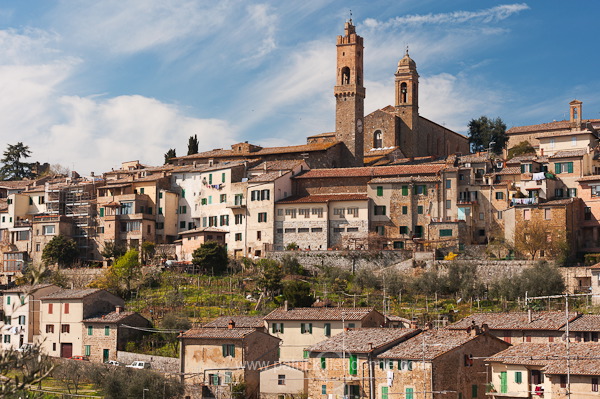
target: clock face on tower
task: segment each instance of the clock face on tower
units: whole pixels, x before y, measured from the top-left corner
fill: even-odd
[[[363,124],[362,119],[358,118],[356,122],[357,131],[360,133],[362,133],[363,129]]]

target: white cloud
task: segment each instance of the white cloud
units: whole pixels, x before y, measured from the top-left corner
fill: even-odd
[[[60,111],[65,117],[65,123],[51,125],[44,147],[38,151],[39,156],[51,163],[60,163],[65,160],[64,154],[69,154],[67,161],[75,164],[75,168],[81,168],[80,172],[86,173],[90,171],[100,172],[120,166],[120,162],[136,159],[151,165],[162,164],[164,153],[170,148],[177,148],[179,155],[185,155],[187,138],[197,133],[201,148],[208,149],[230,145],[235,139],[232,127],[222,120],[212,119],[199,119],[186,116],[174,106],[141,96],[121,96],[104,100],[71,96],[64,96],[59,99]]]
[[[247,9],[249,16],[247,20],[242,27],[239,28],[239,32],[243,32],[243,35],[247,38],[248,32],[255,30],[259,32],[264,32],[259,45],[254,44],[255,39],[251,41],[252,51],[250,51],[251,55],[247,59],[254,59],[261,58],[277,48],[275,33],[277,25],[277,16],[271,12],[270,7],[265,4],[248,5]]]

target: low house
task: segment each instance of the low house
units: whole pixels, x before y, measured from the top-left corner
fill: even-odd
[[[485,398],[486,374],[484,358],[508,348],[509,344],[489,334],[484,328],[473,327],[467,331],[456,331],[444,329],[436,329],[428,330],[401,343],[378,355],[379,367],[375,368],[374,388],[377,394],[373,396],[381,399],[396,398]]]
[[[264,367],[260,370],[260,399],[286,399],[305,398],[308,391],[308,371],[310,364],[308,361],[293,361],[289,362],[278,362],[268,366]]]
[[[366,397],[373,398],[378,382],[375,369],[375,360],[378,355],[395,345],[418,334],[420,330],[412,329],[365,328],[364,329],[348,330],[308,348],[308,353],[311,363],[309,375],[308,397],[316,398],[321,397],[341,397],[351,399]]]
[[[304,358],[304,350],[341,332],[346,328],[381,327],[385,325],[385,316],[373,308],[332,308],[328,307],[318,308],[289,308],[285,306],[272,311],[264,318],[266,326],[269,330],[270,334],[281,339],[280,360],[300,360]]]
[[[580,317],[569,323],[568,327],[570,340],[572,342],[598,342],[600,330],[600,315],[585,314],[580,316]],[[566,334],[567,326],[565,325],[561,330]]]
[[[2,350],[17,349],[23,346],[23,344],[36,344],[40,342],[40,303],[39,298],[61,289],[54,284],[39,284],[37,285],[28,285],[20,286],[3,291],[3,319],[0,325],[2,336],[0,347]]]
[[[225,237],[228,232],[227,231],[212,227],[203,227],[185,231],[179,233],[181,236],[181,240],[176,240],[176,249],[177,259],[183,261],[192,261],[193,256],[193,252],[205,243],[209,241],[214,241],[221,245],[225,245]]]
[[[600,344],[591,342],[571,343],[567,346],[566,342],[554,343],[525,343],[511,347],[485,360],[490,364],[491,378],[488,395],[493,398],[528,398],[532,397],[557,398],[595,398],[599,397],[600,361],[597,355],[600,350]]]
[[[84,350],[84,354],[90,361],[106,363],[109,360],[117,358],[117,351],[124,351],[126,346],[127,342],[139,340],[143,333],[143,329],[149,327],[151,323],[145,318],[136,312],[130,311],[124,311],[123,307],[117,306],[114,311],[107,313],[99,313],[83,320],[84,332],[82,342]]]
[[[84,334],[84,320],[101,313],[108,313],[114,311],[117,306],[124,307],[124,300],[104,290],[88,288],[89,289],[60,290],[40,298],[40,319],[42,346],[42,350],[50,356],[69,358],[73,356],[85,356],[85,349],[83,344]]]
[[[526,342],[540,343],[553,342],[558,339],[564,334],[563,327],[566,325],[567,321],[572,322],[581,315],[575,312],[570,312],[567,319],[565,312],[556,311],[558,312],[523,312],[497,313],[493,312],[487,313],[475,313],[447,327],[452,330],[465,330],[475,325],[487,325],[490,333],[512,344],[518,344]]]
[[[387,315],[386,318],[386,325],[387,327],[396,328],[415,328],[416,324],[417,323],[410,320],[400,316]]]
[[[265,326],[264,322],[263,317],[257,316],[222,316],[210,322],[204,324],[203,327],[207,328],[211,327],[216,328],[227,328],[230,326],[234,328],[252,328],[264,332],[268,332]]]
[[[236,328],[232,326],[227,328],[212,327],[208,328],[197,328],[189,330],[179,336],[181,344],[180,351],[181,373],[183,374],[185,383],[189,385],[188,391],[192,397],[231,397],[232,392],[245,384],[244,398],[257,398],[259,393],[260,368],[264,367],[277,361],[280,339],[253,328]]]

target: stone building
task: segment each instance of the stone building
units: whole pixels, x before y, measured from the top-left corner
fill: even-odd
[[[46,295],[40,298],[40,322],[42,349],[48,356],[68,358],[75,356],[85,356],[85,350],[83,342],[86,330],[84,328],[84,320],[101,313],[111,313],[117,306],[124,307],[124,300],[104,290],[98,289],[78,289],[72,290],[64,289]]]
[[[447,327],[450,330],[466,330],[470,328],[474,325],[481,325],[486,324],[491,334],[511,344],[515,345],[528,342],[541,343],[554,342],[560,340],[564,333],[563,328],[567,322],[565,312],[511,312],[507,313],[475,313]],[[581,316],[577,313],[571,312],[568,319],[571,323]]]
[[[306,360],[300,361],[278,362],[264,367],[260,369],[260,399],[298,399],[306,397],[308,390],[309,373],[308,370],[310,363]]]
[[[83,324],[84,333],[82,337],[83,353],[90,361],[103,363],[117,358],[117,351],[124,351],[128,342],[138,341],[143,334],[143,329],[149,327],[151,323],[138,313],[131,311],[125,311],[123,307],[117,306],[114,311],[107,313],[100,313],[84,319]]]
[[[2,339],[0,343],[0,347],[4,350],[21,348],[25,344],[38,344],[41,342],[40,325],[40,303],[39,298],[51,293],[58,291],[60,287],[50,284],[39,284],[34,286],[28,285],[20,286],[3,291],[2,300],[3,301],[2,308],[3,317],[0,325],[0,331],[2,331]]]
[[[396,345],[377,356],[379,366],[374,368],[375,397],[381,399],[398,397],[413,398],[445,398],[449,397],[468,398],[485,397],[487,379],[484,358],[497,353],[507,348],[509,344],[501,340],[479,328],[474,326],[468,331],[455,331],[443,329],[428,330]]]
[[[227,328],[210,327],[206,328],[197,328],[189,330],[179,336],[181,344],[180,351],[181,372],[191,397],[210,397],[231,398],[233,386],[241,383],[245,384],[244,398],[259,398],[260,368],[277,361],[280,339],[253,328],[237,328],[233,324]]]
[[[385,316],[373,308],[290,308],[286,306],[275,310],[264,317],[265,323],[271,335],[281,339],[280,360],[302,360],[307,354],[305,350],[316,343],[334,336],[348,328],[383,327],[385,323]]]
[[[513,346],[486,359],[490,366],[491,372],[488,396],[492,398],[548,397],[553,399],[558,398],[598,398],[599,390],[600,361],[596,355],[600,349],[600,344],[593,342],[567,344],[563,342],[555,343],[527,343]]]
[[[259,316],[244,316],[235,315],[231,316],[222,316],[215,319],[205,324],[201,327],[210,328],[208,327],[219,328],[228,328],[230,325],[235,328],[253,328],[260,331],[264,332],[268,332],[264,322],[263,317]]]
[[[366,397],[375,398],[378,387],[384,379],[378,378],[376,369],[377,359],[381,353],[404,341],[418,334],[421,330],[415,329],[369,328],[358,328],[344,331],[307,349],[310,362],[308,392],[308,397],[316,398],[323,397],[342,397],[350,399],[356,399]]]

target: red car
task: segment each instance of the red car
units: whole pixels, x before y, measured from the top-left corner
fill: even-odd
[[[89,361],[89,359],[87,357],[83,356],[73,356],[69,359],[76,360],[85,361]]]

